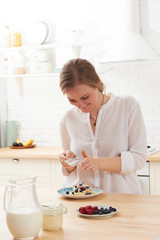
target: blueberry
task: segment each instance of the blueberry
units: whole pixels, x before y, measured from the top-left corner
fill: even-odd
[[[69,191],[66,191],[66,194],[69,194]]]
[[[112,208],[112,211],[115,212],[118,210],[116,208]]]
[[[99,212],[99,210],[95,210],[94,213],[94,214],[98,214]]]
[[[91,195],[91,192],[86,192],[85,195]]]
[[[104,214],[108,214],[109,213],[108,209],[105,209],[104,212]]]
[[[103,211],[105,209],[102,207],[98,210]]]
[[[81,186],[82,186],[82,182],[81,184],[78,185]]]
[[[74,195],[74,192],[71,193]]]
[[[78,192],[78,188],[74,190],[76,191],[75,192],[77,193]]]
[[[101,211],[98,212],[99,215],[103,215],[103,212]]]

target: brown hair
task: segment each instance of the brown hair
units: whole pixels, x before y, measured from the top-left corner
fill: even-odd
[[[94,67],[90,62],[85,59],[78,58],[76,59],[72,59],[70,60],[64,65],[60,74],[60,87],[64,95],[66,91],[66,90],[76,86],[76,85],[81,84],[85,84],[94,88],[98,88],[101,93],[104,91],[104,85],[103,83],[96,72]]]

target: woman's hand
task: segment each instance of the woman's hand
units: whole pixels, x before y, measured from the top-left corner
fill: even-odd
[[[60,161],[63,167],[70,173],[76,168],[76,166],[74,167],[69,166],[65,161],[70,158],[74,158],[75,156],[73,152],[69,150],[67,151],[65,152],[67,153],[62,153],[59,155]]]
[[[96,171],[97,169],[97,163],[96,159],[92,158],[93,157],[88,156],[84,150],[83,149],[81,153],[82,153],[83,160],[80,165],[82,169],[84,169],[86,171],[90,170],[91,171]]]

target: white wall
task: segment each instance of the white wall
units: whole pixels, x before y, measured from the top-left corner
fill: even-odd
[[[19,85],[12,79],[7,79],[8,99],[8,120],[16,120],[18,124],[17,127],[19,137],[25,140],[29,138],[35,138],[35,143],[39,146],[60,146],[59,127],[59,122],[63,114],[70,106],[66,99],[62,94],[59,87],[59,81],[58,77],[38,78],[26,78],[22,79],[22,97],[19,93]],[[141,106],[147,130],[148,143],[155,144],[160,143],[160,62],[148,62],[144,63],[126,63],[106,66],[98,70],[101,77],[106,84],[108,92],[112,92],[119,95],[124,94],[131,94],[138,100]],[[156,52],[158,54],[160,54],[160,2],[157,0],[140,0],[140,15],[141,31],[144,37]],[[92,55],[93,47],[83,49],[83,58],[85,55],[87,59],[92,59]]]

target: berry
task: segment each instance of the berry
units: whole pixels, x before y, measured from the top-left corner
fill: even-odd
[[[112,211],[115,212],[118,210],[116,208],[112,208]]]
[[[89,215],[93,215],[94,211],[93,209],[86,209],[86,213]]]
[[[80,188],[83,192],[86,188],[84,187],[80,187]]]
[[[93,210],[93,207],[89,205],[87,207],[86,205],[86,210],[89,210],[87,209]]]
[[[80,207],[79,210],[80,213],[82,214],[86,214],[86,208],[84,207]]]
[[[69,191],[66,191],[66,194],[69,194]]]
[[[98,210],[98,206],[94,206],[93,208],[94,212],[96,210]]]

